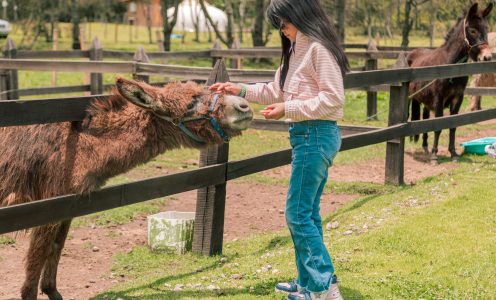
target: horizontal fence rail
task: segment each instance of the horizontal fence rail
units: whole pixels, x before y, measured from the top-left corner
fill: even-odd
[[[11,59],[0,59],[0,69],[15,70],[46,71],[72,72],[103,73],[135,73],[135,63],[129,62],[115,62],[93,61],[79,61],[61,60],[57,61],[47,60]]]
[[[17,50],[16,58],[21,59],[57,59],[80,58],[89,58],[90,51],[86,50],[39,50],[35,51],[27,50]]]
[[[0,234],[25,229],[36,226],[119,207],[200,188],[206,186],[220,184],[230,180],[258,172],[289,164],[291,160],[291,148],[255,157],[201,168],[194,170],[134,182],[110,187],[83,195],[67,195],[8,207],[0,208]],[[451,128],[496,118],[496,108],[481,111],[427,120],[417,121],[399,124],[386,128],[359,133],[343,137],[340,151],[349,150],[421,133]]]
[[[74,85],[72,86],[48,87],[32,88],[20,89],[16,90],[19,96],[35,96],[53,94],[59,94],[83,92],[87,92],[91,90],[91,85]],[[496,87],[467,87],[464,94],[470,96],[496,96]],[[371,87],[361,87],[350,89],[358,91],[389,92],[390,90],[390,85],[385,84]],[[112,88],[115,84],[107,84],[103,86],[105,91]],[[151,85],[159,86],[167,84],[169,82],[162,82],[158,83],[151,83]],[[10,93],[15,90],[8,90],[0,92],[0,95]],[[254,83],[257,81],[244,80],[236,82]],[[193,79],[200,83],[204,83],[206,79]],[[269,82],[272,80],[260,81],[263,82]]]
[[[147,56],[151,59],[183,59],[206,58],[211,58],[211,50],[206,50],[202,51],[185,51],[163,52],[146,52]],[[107,50],[103,50],[103,57],[106,58],[113,59],[132,60],[135,53],[127,51]]]

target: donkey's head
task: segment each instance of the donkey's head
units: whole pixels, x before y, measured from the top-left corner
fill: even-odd
[[[469,10],[462,22],[464,36],[464,40],[469,50],[468,54],[473,61],[488,61],[492,59],[492,55],[491,50],[488,44],[488,40],[487,35],[489,26],[486,18],[490,13],[494,5],[491,3],[483,10],[479,10],[478,3],[474,3]]]
[[[177,127],[178,133],[184,135],[187,140],[191,141],[191,145],[196,146],[219,143],[239,134],[248,127],[253,117],[253,112],[245,99],[235,96],[206,93],[202,87],[192,82],[184,83],[171,83],[161,88],[151,86],[146,83],[118,78],[116,84],[118,92],[127,100],[150,113],[159,120]]]

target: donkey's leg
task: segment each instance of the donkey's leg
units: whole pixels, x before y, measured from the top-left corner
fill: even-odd
[[[437,164],[439,163],[437,154],[438,152],[438,144],[441,132],[442,131],[435,131],[433,145],[431,157],[431,163]],[[442,117],[443,115],[443,105],[442,101],[436,101],[437,105],[435,105],[435,117]],[[438,98],[435,99],[438,100]]]
[[[57,233],[56,234],[52,250],[49,255],[46,261],[44,266],[42,279],[40,285],[42,292],[48,296],[50,300],[62,300],[62,297],[56,288],[56,284],[57,270],[60,258],[70,226],[72,220],[67,220],[62,222],[61,222]]]
[[[428,145],[428,134],[427,132],[422,134],[422,146],[425,154],[429,154]],[[428,120],[430,116],[430,111],[425,105],[423,109],[423,114],[422,116],[423,120]]]
[[[49,254],[52,249],[55,238],[59,225],[46,225],[34,228],[31,233],[31,237],[29,249],[26,257],[25,270],[26,277],[21,290],[21,296],[23,300],[28,300],[37,299],[37,294],[38,284],[43,267]]]
[[[452,128],[450,129],[449,138],[449,145],[448,149],[451,155],[452,162],[453,161],[458,161],[459,156],[456,152],[455,139],[456,132],[456,128]],[[463,100],[463,94],[461,94],[453,99],[453,100],[450,104],[450,115],[454,115],[458,114],[459,111]]]

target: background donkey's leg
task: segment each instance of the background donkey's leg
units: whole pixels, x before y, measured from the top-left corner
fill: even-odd
[[[457,161],[459,156],[456,152],[455,140],[456,132],[456,128],[452,128],[450,129],[449,138],[449,145],[448,149],[451,155],[452,162],[453,161]],[[459,111],[463,100],[464,95],[463,94],[456,96],[450,103],[450,115],[454,115],[458,114]]]
[[[441,132],[442,131],[435,131],[433,145],[431,156],[431,162],[435,164],[439,163],[437,154],[438,152],[438,145]],[[435,116],[436,117],[442,117],[443,115],[443,101],[439,98],[436,97],[434,102]]]
[[[426,131],[422,136],[422,146],[425,154],[429,154],[428,145],[428,134]],[[423,120],[428,120],[430,116],[430,111],[428,107],[424,105],[423,110],[423,114],[422,116]]]
[[[62,222],[61,222],[58,230],[56,234],[53,246],[48,256],[44,266],[43,273],[40,286],[43,293],[44,293],[48,296],[50,300],[62,300],[62,297],[56,288],[56,284],[57,270],[60,258],[70,226],[72,220],[67,220]]]
[[[22,299],[26,300],[37,299],[38,284],[43,267],[49,254],[52,250],[55,237],[60,224],[52,225],[46,225],[34,228],[31,233],[31,237],[29,249],[26,257],[25,270],[26,277],[21,290]]]

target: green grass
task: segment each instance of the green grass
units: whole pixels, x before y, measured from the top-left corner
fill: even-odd
[[[0,248],[7,245],[15,244],[15,239],[13,237],[5,235],[0,235]]]
[[[496,177],[496,164],[488,158],[471,156],[472,163],[461,163],[457,169],[446,174],[426,179],[412,187],[392,187],[369,194],[353,201],[326,218],[325,222],[339,221],[338,229],[325,232],[325,241],[331,252],[336,269],[341,280],[341,289],[346,299],[492,299],[496,297],[496,292],[493,288],[496,277],[496,251],[494,247],[496,234],[496,200],[490,187]],[[204,257],[192,254],[181,256],[151,252],[145,247],[137,247],[130,253],[117,253],[113,272],[134,279],[107,292],[101,294],[93,299],[211,299],[215,298],[236,299],[283,299],[272,291],[276,282],[294,277],[293,252],[289,233],[285,230],[280,232],[227,243],[224,248],[225,262],[221,262],[220,257]],[[174,287],[179,284],[185,285],[182,291],[173,292]],[[219,290],[208,291],[208,285],[215,285]],[[349,228],[355,232],[350,235],[342,235]],[[233,274],[242,275],[242,279],[234,279]]]

